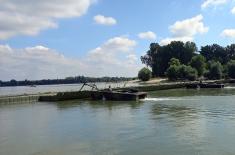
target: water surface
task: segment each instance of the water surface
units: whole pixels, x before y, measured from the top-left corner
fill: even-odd
[[[138,102],[119,102],[97,101],[81,101],[83,100],[65,102],[51,103],[21,104],[19,105],[8,105],[0,106],[0,155],[60,155],[64,154],[69,155],[147,155],[195,155],[235,155],[235,89],[228,88],[223,90],[218,89],[204,90],[195,90],[179,89],[151,92],[146,100]]]

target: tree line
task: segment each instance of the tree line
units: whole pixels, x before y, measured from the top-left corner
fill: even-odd
[[[10,86],[23,86],[40,85],[46,85],[63,84],[68,84],[85,83],[104,82],[115,82],[128,81],[133,79],[134,78],[120,77],[98,77],[100,78],[93,77],[77,76],[75,77],[68,77],[64,79],[52,79],[34,80],[27,80],[18,81],[14,79],[13,79],[9,81],[0,81],[0,85],[1,87]]]
[[[225,47],[215,44],[203,46],[199,50],[194,42],[188,42],[184,43],[180,41],[174,41],[169,44],[162,46],[157,43],[151,43],[149,49],[144,56],[141,56],[142,63],[146,65],[152,69],[152,77],[163,77],[167,76],[171,80],[185,79],[190,80],[195,80],[199,78],[212,79],[231,78],[235,78],[235,44],[232,44]]]

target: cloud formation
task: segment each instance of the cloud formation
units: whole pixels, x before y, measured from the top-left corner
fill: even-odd
[[[231,11],[232,14],[235,14],[235,7],[233,7],[233,9]]]
[[[136,76],[138,70],[140,66],[137,61],[137,57],[134,51],[134,47],[136,46],[136,42],[125,37],[116,37],[108,40],[100,46],[92,50],[88,53],[87,61],[94,67],[94,69],[102,75],[117,76],[117,75],[128,76]]]
[[[199,34],[203,34],[209,31],[209,27],[204,26],[203,20],[203,16],[202,15],[198,15],[192,18],[188,19],[186,19],[181,21],[177,21],[172,25],[169,28],[170,32],[172,33],[172,37],[163,39],[163,40],[159,43],[163,45],[168,44],[172,41],[182,41],[184,42],[189,41],[193,41],[195,35]]]
[[[87,10],[94,0],[50,0],[51,1],[45,0],[32,1],[30,0],[4,0],[4,2],[1,2],[0,9],[0,39],[7,39],[14,36],[19,35],[36,35],[42,30],[50,28],[56,28],[57,26],[56,19],[63,18],[79,17],[86,13]]]
[[[138,34],[138,37],[141,39],[154,40],[157,38],[156,34],[155,33],[151,31],[146,31],[148,32],[143,32]]]
[[[90,76],[136,76],[140,66],[138,63],[136,55],[134,49],[136,45],[136,41],[123,37],[116,37],[108,40],[104,43],[98,47],[88,52],[87,56],[83,58],[70,58],[65,56],[59,52],[55,50],[42,46],[28,47],[20,49],[16,49],[11,47],[7,45],[0,45],[0,74],[1,80],[20,79],[20,80],[29,79],[38,79],[59,78],[63,78],[69,76],[83,75]]]
[[[235,29],[227,29],[223,30],[223,32],[221,34],[222,37],[229,38],[235,38]]]
[[[206,0],[202,3],[201,8],[203,9],[213,6],[215,7],[216,6],[224,4],[228,2],[228,0]]]
[[[96,23],[101,25],[105,25],[109,26],[114,25],[117,23],[116,19],[115,19],[112,17],[106,17],[102,15],[95,15],[97,16],[93,16],[95,17],[93,18]]]

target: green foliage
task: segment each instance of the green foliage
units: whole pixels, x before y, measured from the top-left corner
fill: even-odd
[[[231,60],[231,62],[230,60],[227,66],[227,68],[228,76],[231,78],[235,78],[235,60]]]
[[[150,80],[152,72],[151,74],[151,71],[147,68],[145,67],[141,69],[138,74],[138,78],[143,81],[146,81]]]
[[[197,79],[197,74],[198,74],[196,70],[197,69],[192,68],[191,66],[181,65],[177,66],[175,65],[171,65],[167,70],[166,74],[169,80],[175,80],[179,79],[186,80],[190,80],[192,81]]]
[[[199,77],[204,76],[210,79],[219,79],[223,77],[229,77],[234,78],[234,63],[231,62],[231,60],[235,60],[235,43],[228,46],[224,47],[217,44],[207,45],[201,47],[200,51],[198,51],[195,43],[191,42],[184,43],[180,41],[174,41],[169,44],[162,46],[157,43],[150,44],[150,47],[146,54],[147,55],[142,56],[141,59],[142,63],[152,68],[152,76],[166,76],[164,75],[170,76],[171,74],[173,79],[182,78],[186,78],[186,72],[191,71],[191,76],[196,72],[184,66],[178,67],[181,65],[189,65],[197,71]],[[173,75],[175,75],[177,70],[179,75],[175,78]]]
[[[171,57],[169,64],[168,62],[169,66],[176,65],[174,66],[179,66],[181,64],[179,60],[180,59],[172,58]]]
[[[196,69],[195,69],[190,66],[182,65],[180,66],[179,67],[178,75],[179,73],[178,77],[182,79],[192,80],[192,81],[197,79],[197,74],[198,74]]]
[[[170,60],[170,59],[175,58],[179,60],[180,60],[181,63],[185,64],[185,65],[189,63],[192,57],[195,53],[197,49],[195,43],[189,42],[185,43],[178,41],[174,41],[169,44],[164,46],[160,46],[158,43],[154,43],[150,44],[150,48],[147,52],[146,55],[141,57],[142,64],[143,63],[152,68],[153,74],[155,76],[164,76],[166,71],[169,67],[170,65],[168,64]]]
[[[235,60],[235,44],[232,44],[226,47],[227,55],[230,60]]]
[[[215,80],[217,79],[221,79],[223,75],[223,68],[220,62],[216,61],[209,61],[208,64],[209,71],[204,75],[209,79]]]
[[[209,45],[202,47],[201,48],[200,54],[205,57],[207,61],[218,61],[222,64],[226,64],[229,60],[230,59],[228,53],[228,49],[230,48],[225,48],[219,45],[215,44],[211,45]]]
[[[166,73],[166,77],[167,75],[168,79],[174,81],[172,80],[177,80],[178,78],[179,72],[178,74],[179,68],[179,67],[175,65],[171,65],[167,70]]]
[[[202,76],[205,70],[206,63],[205,62],[205,58],[201,55],[197,55],[193,57],[190,63],[191,66],[197,70],[198,74],[198,76]]]
[[[197,70],[193,68],[190,66],[188,66],[187,69],[186,75],[186,79],[187,79],[191,81],[195,81],[197,79],[198,75],[198,74]]]

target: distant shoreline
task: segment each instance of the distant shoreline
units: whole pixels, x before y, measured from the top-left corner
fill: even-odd
[[[76,77],[68,77],[64,79],[52,79],[34,80],[28,80],[18,81],[13,79],[9,81],[0,81],[0,87],[8,87],[23,86],[27,86],[44,85],[50,85],[67,84],[74,84],[91,83],[109,82],[122,82],[129,81],[134,79],[136,78],[124,77],[98,77],[100,78],[94,77],[90,77],[78,76]]]

